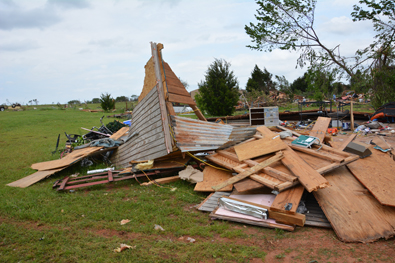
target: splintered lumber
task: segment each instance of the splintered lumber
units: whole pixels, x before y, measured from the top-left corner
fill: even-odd
[[[395,207],[395,163],[393,159],[387,154],[376,150],[372,150],[372,154],[368,157],[361,159],[347,165],[351,172],[370,192],[382,205],[392,206]]]
[[[347,242],[372,242],[381,238],[389,238],[395,236],[395,208],[381,205],[378,201],[369,194],[364,193],[365,189],[361,183],[349,172],[346,167],[341,167],[327,174],[326,178],[332,186],[328,188],[317,190],[314,195],[340,240]]]
[[[318,117],[318,118],[315,124],[309,134],[309,136],[317,137],[319,139],[320,143],[323,143],[327,129],[331,120],[331,118],[322,117]]]
[[[288,146],[287,147],[284,151],[284,157],[281,161],[292,173],[294,176],[298,177],[299,181],[305,188],[309,192],[311,192],[321,188],[324,188],[330,186],[326,179],[310,166],[301,158]],[[261,126],[256,129],[265,137],[274,137],[274,133],[264,126]]]
[[[267,206],[260,204],[259,204],[252,202],[247,201],[237,198],[236,199],[237,195],[232,195],[232,197],[226,197],[226,199],[230,199],[233,200],[252,205],[266,209],[267,209],[268,213],[268,218],[270,218],[276,220],[276,222],[290,225],[294,225],[303,226],[305,222],[305,215],[296,213],[292,214],[284,213],[272,210],[271,206]]]
[[[286,146],[285,146],[280,138],[271,139],[267,139],[266,138],[262,139],[237,145],[234,148],[239,160],[241,161],[264,155],[275,152],[285,149]]]
[[[145,182],[140,185],[142,185],[146,186],[157,183],[159,184],[163,184],[173,182],[180,180],[180,178],[178,175],[176,176],[161,178],[149,181],[150,182]]]
[[[303,186],[300,185],[295,187],[291,188],[279,193],[274,200],[271,207],[271,210],[285,213],[294,214],[295,214],[298,207],[303,194],[304,190]]]
[[[283,153],[279,151],[276,155],[262,162],[257,165],[252,167],[249,169],[244,171],[222,183],[218,185],[212,187],[213,189],[217,191],[228,185],[233,184],[243,179],[248,177],[253,174],[258,172],[267,166],[282,159],[283,157]]]
[[[206,166],[203,171],[203,180],[202,182],[198,182],[195,186],[194,191],[205,192],[214,192],[214,191],[211,187],[211,186],[219,184],[226,181],[232,177],[232,173],[231,172],[218,169],[208,166]],[[232,191],[233,187],[233,184],[230,184],[219,190],[222,191]]]

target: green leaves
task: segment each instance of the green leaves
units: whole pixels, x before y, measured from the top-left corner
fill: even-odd
[[[112,96],[108,93],[104,94],[101,94],[100,100],[101,106],[104,111],[109,111],[115,108],[115,100],[111,97]]]
[[[199,83],[199,93],[195,97],[198,107],[214,116],[222,116],[231,115],[235,110],[239,97],[238,90],[239,88],[237,79],[234,75],[233,71],[230,70],[230,63],[221,59],[216,59],[208,68],[205,75],[205,80]]]

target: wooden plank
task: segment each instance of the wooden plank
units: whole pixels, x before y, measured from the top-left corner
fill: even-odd
[[[335,162],[339,162],[339,163],[344,161],[345,157],[337,156],[328,152],[323,149],[324,150],[317,151],[313,149],[303,147],[295,145],[291,145],[293,144],[291,142],[287,142],[288,146],[294,150],[304,152],[309,154],[320,158],[326,160],[334,161]]]
[[[92,153],[99,151],[103,147],[86,147],[88,148],[84,148],[76,150],[75,150],[71,153],[65,156],[64,158],[45,162],[37,163],[33,164],[30,168],[37,170],[52,170],[57,169],[68,166],[78,161]]]
[[[169,128],[169,123],[167,115],[167,111],[166,107],[164,89],[160,72],[160,66],[159,53],[157,47],[155,43],[151,43],[151,47],[153,58],[155,70],[155,74],[157,79],[157,86],[159,97],[159,101],[161,112],[162,117],[163,131],[165,135],[165,143],[167,151],[169,154],[172,150],[171,144],[172,145],[170,133]]]
[[[263,208],[268,210],[268,218],[270,218],[276,220],[276,222],[290,225],[294,225],[303,226],[305,221],[305,215],[297,213],[293,214],[289,214],[271,210],[271,207],[260,204],[258,204],[251,202],[246,201],[232,197],[227,197],[224,199],[229,199],[233,200],[252,205]]]
[[[395,207],[395,163],[393,159],[387,154],[377,150],[371,149],[372,155],[366,158],[360,159],[354,162],[347,165],[351,172],[372,194],[382,205],[392,206]]]
[[[216,185],[226,181],[232,177],[232,172],[225,171],[221,170],[208,166],[206,166],[203,171],[203,180],[202,182],[198,182],[195,186],[194,191],[207,192],[214,192],[214,191],[211,187],[214,185]],[[220,189],[220,191],[232,191],[233,187],[233,183],[225,187]]]
[[[292,173],[292,174],[298,178],[301,184],[305,187],[308,192],[311,192],[321,188],[329,187],[329,184],[325,178],[323,177],[294,152],[288,145],[284,152],[284,157],[281,161]],[[264,136],[272,137],[276,135],[265,126],[261,126],[256,129]]]
[[[212,187],[216,191],[230,184],[233,184],[253,174],[258,172],[267,166],[282,159],[283,158],[283,154],[284,153],[280,152],[275,155],[275,156],[268,159],[255,166],[250,168],[251,169],[246,170],[242,173],[235,176],[231,178],[225,182]]]
[[[253,190],[263,188],[261,187],[265,187],[264,185],[258,182],[248,178],[246,178],[234,184],[234,186],[237,191],[237,192],[241,193]]]
[[[244,160],[253,158],[264,155],[282,150],[286,148],[286,146],[279,137],[278,138],[272,139],[266,139],[266,138],[247,143],[245,143],[238,145],[234,146],[235,151],[238,157],[239,161],[243,161]]]
[[[365,189],[361,183],[356,179],[346,167],[341,167],[325,175],[332,187],[321,189],[313,193],[340,240],[347,242],[372,242],[381,238],[389,238],[395,236],[395,208],[381,205],[376,199],[369,195],[360,193]]]
[[[327,129],[331,120],[331,118],[323,117],[318,117],[318,118],[315,124],[309,134],[309,136],[317,137],[320,141],[321,145],[323,143]]]
[[[271,206],[271,210],[280,212],[285,213],[295,214],[303,194],[304,190],[303,186],[300,185],[279,193],[274,200]]]
[[[15,187],[25,188],[43,179],[48,177],[53,174],[64,169],[65,168],[61,168],[59,169],[48,170],[42,171],[38,171],[30,175],[13,182],[12,182],[6,185],[8,186]]]
[[[177,174],[177,176],[173,176],[169,177],[161,178],[142,183],[141,185],[146,186],[151,185],[156,183],[160,184],[164,184],[177,181],[181,179],[180,178]]]
[[[169,93],[168,101],[173,102],[183,103],[185,104],[192,105],[196,105],[196,104],[190,96],[185,96]]]

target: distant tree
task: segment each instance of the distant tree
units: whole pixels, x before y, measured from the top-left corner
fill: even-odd
[[[100,98],[93,98],[92,101],[92,103],[96,103],[94,104],[99,103],[100,103]]]
[[[223,59],[215,59],[214,62],[209,65],[205,75],[205,80],[198,83],[199,89],[199,93],[194,97],[200,109],[214,116],[222,116],[231,115],[234,111],[239,99],[239,87],[237,79],[234,74],[230,69],[231,64]]]
[[[272,80],[272,74],[268,72],[266,68],[262,71],[256,64],[251,74],[251,76],[248,80],[246,86],[246,90],[249,92],[253,90],[259,90],[265,92],[267,95],[271,89],[272,91],[275,87],[275,85],[273,81]]]
[[[128,97],[124,96],[120,96],[116,97],[115,101],[118,102],[125,102],[129,101]]]
[[[101,106],[101,108],[105,111],[109,111],[113,109],[114,109],[115,105],[115,100],[111,97],[112,96],[108,93],[104,94],[101,94],[100,100]]]
[[[76,104],[80,104],[82,103],[78,100],[72,100],[67,103],[71,105]]]
[[[299,77],[293,81],[291,85],[290,86],[291,89],[294,94],[298,94],[302,92],[303,93],[307,91],[308,87],[308,85],[306,81],[306,72],[303,76]]]
[[[187,81],[183,80],[180,78],[179,79],[180,81],[187,90],[189,87],[189,83],[188,85]]]
[[[345,85],[341,82],[337,82],[333,83],[333,93],[337,95],[341,95],[345,88]]]
[[[131,101],[138,101],[138,96],[136,95],[131,95]]]
[[[324,100],[325,98],[330,99],[334,89],[333,84],[333,83],[335,79],[332,71],[327,71],[321,68],[322,69],[309,69],[306,78],[306,80],[308,84],[308,90],[313,93],[313,96],[312,96],[315,100],[320,101]]]
[[[285,77],[286,76],[278,76],[276,75],[275,77],[277,81],[276,86],[278,87],[279,91],[284,92],[288,96],[291,101],[293,101],[294,97],[294,94],[291,88],[291,86],[289,82]]]

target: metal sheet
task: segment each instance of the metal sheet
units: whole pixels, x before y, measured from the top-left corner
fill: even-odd
[[[182,152],[193,151],[200,151],[213,150],[230,146],[252,137],[256,133],[256,128],[252,127],[232,127],[234,126],[215,123],[211,123],[177,116],[172,116],[172,122],[174,129],[174,135],[177,142],[177,146]]]

